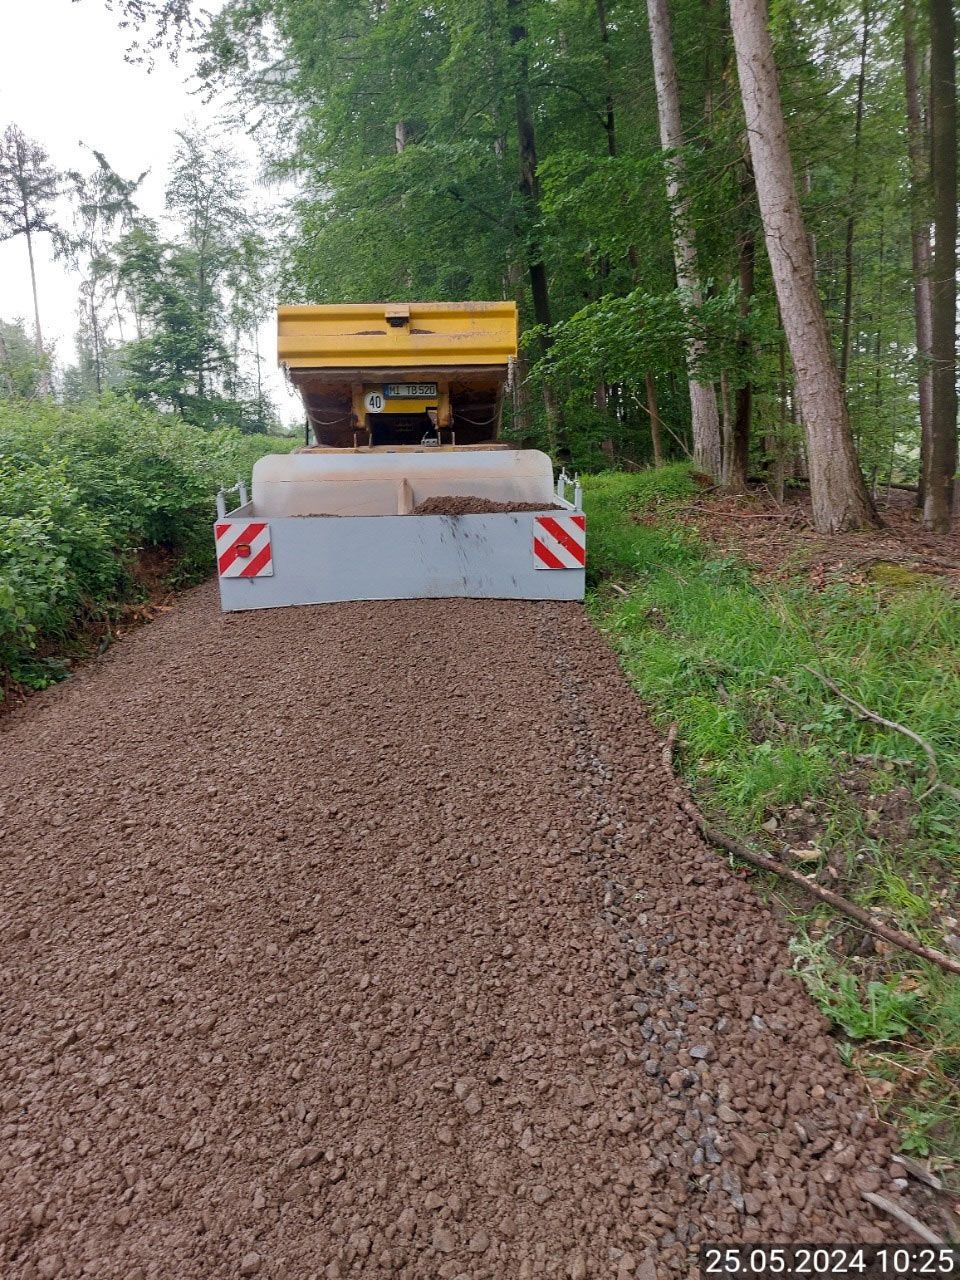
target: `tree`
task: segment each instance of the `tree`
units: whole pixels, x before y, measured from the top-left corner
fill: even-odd
[[[930,458],[931,438],[932,384],[930,366],[932,338],[931,284],[930,279],[931,251],[928,188],[928,140],[924,114],[916,31],[916,12],[913,0],[905,0],[903,8],[903,57],[906,104],[908,154],[910,169],[911,246],[918,373],[918,402],[921,431],[921,475],[918,490],[921,506],[924,500]]]
[[[0,399],[33,399],[41,393],[49,366],[49,359],[46,354],[38,357],[34,341],[21,320],[6,321],[0,320]]]
[[[931,53],[931,96],[930,167],[933,199],[934,247],[931,275],[932,354],[930,455],[925,487],[924,526],[942,533],[950,530],[957,459],[956,319],[957,302],[957,197],[956,28],[952,0],[928,0]]]
[[[853,301],[854,263],[854,241],[857,218],[860,181],[861,155],[867,63],[870,37],[871,17],[870,0],[863,0],[862,21],[852,148],[852,172],[848,198],[849,202],[844,239],[844,297],[841,330],[839,372],[841,386],[846,387],[849,366]]]
[[[534,315],[540,330],[539,344],[542,356],[548,353],[552,339],[552,317],[547,270],[537,228],[540,220],[540,185],[534,117],[530,94],[529,76],[528,35],[524,17],[525,0],[507,0],[509,23],[509,43],[515,59],[514,100],[521,207],[525,220],[526,255]],[[543,389],[550,443],[554,449],[560,441],[561,417],[550,380],[545,378]]]
[[[166,239],[154,223],[137,217],[105,254],[113,287],[125,298],[136,320],[137,338],[121,350],[126,386],[138,400],[176,411],[199,425],[234,424],[245,430],[267,430],[274,416],[262,393],[259,353],[243,350],[243,338],[256,334],[272,283],[268,248],[255,218],[246,211],[246,194],[239,162],[230,150],[191,133],[182,133],[167,190],[167,206],[176,234]],[[243,371],[248,355],[257,361],[252,379]],[[88,347],[96,342],[87,325]]]
[[[826,533],[875,525],[878,520],[860,471],[826,319],[818,292],[811,245],[800,211],[764,0],[731,0],[730,14],[742,98],[765,240],[794,370],[806,435],[814,525]]]
[[[72,169],[67,174],[74,202],[74,228],[67,237],[70,259],[84,271],[80,294],[81,333],[78,337],[79,368],[82,382],[87,373],[92,378],[93,390],[100,393],[106,385],[105,357],[109,342],[108,331],[112,318],[116,320],[119,341],[123,343],[124,335],[120,303],[120,286],[112,250],[113,241],[124,234],[135,224],[138,214],[133,197],[148,172],[142,172],[136,179],[126,180],[115,172],[102,152],[92,148],[95,165],[88,175]],[[100,309],[108,303],[111,313],[104,318]]]
[[[41,326],[33,243],[36,234],[47,233],[59,238],[59,229],[53,218],[53,204],[59,193],[61,179],[42,146],[26,137],[16,125],[10,124],[0,139],[0,242],[24,235],[27,249],[34,309],[35,329],[34,339],[38,360],[44,362],[44,349]],[[44,392],[50,392],[49,374],[44,363],[41,384]]]
[[[885,483],[915,479],[920,435],[915,374],[930,368],[904,300],[921,274],[911,264],[911,207],[930,220],[922,174],[912,201],[904,144],[904,33],[890,0],[839,0],[802,0],[774,7],[787,156],[797,160],[804,230],[815,243],[802,284],[815,303],[812,340],[804,304],[782,307],[796,364],[780,359],[779,281],[756,243],[760,230],[726,4],[702,0],[657,0],[653,35],[669,33],[673,75],[666,151],[656,84],[649,74],[650,11],[642,0],[370,0],[225,0],[211,19],[181,2],[116,0],[128,19],[155,42],[165,16],[169,43],[180,18],[195,16],[202,79],[234,91],[274,170],[299,184],[287,224],[278,288],[288,300],[517,297],[526,358],[506,428],[527,441],[549,442],[549,424],[562,416],[571,461],[580,468],[644,464],[653,455],[652,428],[660,428],[662,456],[688,456],[692,440],[690,382],[724,388],[724,481],[735,490],[772,455],[779,480],[800,482],[810,468],[820,518],[827,526],[871,519],[856,461],[879,494]],[[213,323],[205,395],[244,398],[243,378],[233,379],[246,340],[235,322],[241,297],[228,270],[208,301]],[[183,258],[179,280],[169,275],[187,241],[175,235],[164,250],[169,322],[177,320],[176,298],[198,272]],[[173,327],[164,356],[186,359],[187,413],[198,413],[190,329]],[[696,252],[691,288],[677,292],[676,229]],[[919,103],[925,95],[926,5],[916,28]],[[846,414],[831,368],[844,356]],[[555,400],[548,416],[532,392],[545,384]],[[143,336],[157,342],[164,326],[148,315]],[[196,293],[189,290],[187,314],[197,323]],[[664,173],[680,182],[668,200]]]
[[[695,235],[691,217],[691,205],[684,188],[685,178],[682,150],[684,140],[681,124],[679,90],[667,0],[647,0],[648,16],[662,147],[665,153],[668,196],[672,213],[674,254],[678,284],[696,307],[702,299]],[[688,357],[689,375],[688,382],[692,413],[694,460],[699,467],[716,479],[720,479],[722,466],[719,416],[714,385],[703,381],[696,368],[703,354],[698,345],[691,344]]]

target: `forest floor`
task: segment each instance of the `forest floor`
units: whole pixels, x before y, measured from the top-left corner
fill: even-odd
[[[661,729],[678,724],[677,761],[697,803],[715,826],[952,956],[959,957],[960,805],[950,790],[960,782],[960,532],[939,539],[921,531],[909,495],[895,490],[881,511],[886,527],[875,533],[826,538],[812,531],[806,494],[778,503],[763,489],[737,499],[704,489],[684,466],[654,472],[594,477],[586,487],[594,613]],[[838,1054],[862,1073],[879,1112],[896,1121],[906,1153],[928,1160],[957,1197],[960,1181],[960,980],[895,948],[775,878],[758,876],[791,932],[793,964],[834,1026]],[[921,735],[934,749],[943,786],[931,787],[928,758],[911,737],[863,719],[817,676],[817,671],[849,697]]]
[[[757,487],[744,496],[731,496],[711,491],[683,506],[677,516],[699,532],[713,546],[734,551],[763,575],[783,580],[804,578],[813,588],[839,578],[856,583],[903,586],[921,582],[920,574],[942,579],[943,584],[960,590],[960,516],[949,535],[930,534],[922,528],[913,492],[896,488],[878,496],[878,509],[884,527],[867,533],[826,536],[817,534],[812,525],[809,494],[805,489],[787,493],[780,503],[766,487]]]
[[[942,1206],[905,1179],[895,1140],[798,977],[777,915],[693,830],[662,754],[662,739],[579,606],[491,601],[388,602],[221,616],[211,582],[59,686],[10,714],[0,729],[2,876],[0,883],[0,1269],[5,1277],[324,1277],[383,1274],[497,1280],[543,1275],[653,1280],[691,1275],[700,1241],[898,1240],[910,1232],[862,1198],[878,1192],[946,1232]]]

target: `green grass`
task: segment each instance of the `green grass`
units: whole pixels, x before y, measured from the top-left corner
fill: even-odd
[[[820,670],[848,694],[882,715],[909,726],[934,745],[944,780],[960,786],[960,597],[931,582],[835,583],[818,592],[801,581],[761,581],[734,556],[711,551],[674,516],[697,490],[689,469],[680,465],[636,474],[606,473],[585,482],[592,609],[657,722],[678,724],[678,763],[702,808],[730,832],[750,841],[779,842],[762,826],[805,804],[817,814],[815,851],[797,850],[797,867],[806,872],[821,866],[816,850],[836,869],[842,891],[931,943],[942,947],[944,899],[957,911],[959,804],[941,790],[928,795],[925,754],[909,737],[862,720],[805,668]],[[895,1082],[889,1101],[898,1114],[905,1143],[956,1161],[960,1152],[960,1100],[955,1083],[960,1062],[960,983],[892,949],[866,959],[850,958],[821,939],[843,932],[838,920],[792,904],[796,935],[809,945],[801,968],[815,998],[848,1042],[847,1052],[867,1072]],[[867,810],[896,785],[910,791],[908,833],[875,825]],[[844,778],[858,771],[869,783],[871,800],[856,802]],[[876,756],[876,767],[856,763],[856,756]]]

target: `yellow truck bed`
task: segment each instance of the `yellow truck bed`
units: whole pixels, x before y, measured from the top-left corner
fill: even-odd
[[[517,351],[517,307],[513,301],[445,303],[431,302],[281,306],[278,310],[278,357],[292,384],[298,388],[317,444],[328,448],[418,445],[425,437],[450,446],[478,444],[496,439],[510,364]]]
[[[448,303],[291,305],[278,308],[278,357],[288,369],[405,369],[506,365],[517,349],[517,310],[514,301]]]

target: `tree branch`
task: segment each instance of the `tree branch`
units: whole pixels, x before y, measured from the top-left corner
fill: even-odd
[[[678,782],[676,795],[679,806],[692,820],[704,839],[739,859],[787,880],[861,924],[867,930],[890,944],[910,952],[948,972],[960,974],[960,961],[921,943],[901,930],[882,923],[867,911],[840,895],[808,879],[800,873],[765,855],[755,852],[736,840],[712,827]],[[665,767],[672,771],[673,750],[677,735],[677,726],[674,722],[670,727],[662,754]]]
[[[918,744],[924,752],[928,761],[928,776],[929,786],[921,800],[939,788],[956,800],[960,800],[960,790],[943,782],[940,777],[939,767],[936,755],[930,743],[915,731],[900,723],[888,719],[869,709],[862,703],[846,694],[836,683],[822,673],[802,663],[802,668],[819,680],[846,704],[857,710],[861,717],[903,734]]]

